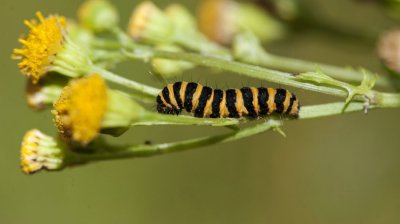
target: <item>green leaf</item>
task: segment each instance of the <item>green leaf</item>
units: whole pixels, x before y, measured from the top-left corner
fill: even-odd
[[[363,95],[368,101],[371,97],[371,90],[374,86],[376,82],[377,76],[376,74],[373,74],[364,69],[361,69],[362,74],[363,72],[364,78],[359,86],[355,86],[345,82],[337,80],[323,73],[318,68],[316,72],[306,72],[300,74],[295,78],[301,81],[309,82],[314,83],[341,88],[345,89],[348,93],[343,109],[344,111],[353,98],[357,95]],[[365,102],[368,104],[370,102]]]

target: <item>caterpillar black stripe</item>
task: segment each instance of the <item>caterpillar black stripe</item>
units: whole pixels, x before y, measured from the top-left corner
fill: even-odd
[[[195,83],[182,81],[169,84],[161,91],[157,97],[157,109],[159,113],[170,114],[180,114],[183,109],[194,114],[195,117],[226,118],[226,117],[237,118],[244,116],[255,118],[268,115],[275,113],[297,118],[299,113],[300,107],[298,100],[295,95],[284,89],[245,87],[238,89],[229,89],[225,90],[215,89]]]

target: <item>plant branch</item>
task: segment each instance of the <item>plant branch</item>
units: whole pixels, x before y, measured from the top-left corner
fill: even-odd
[[[140,52],[124,52],[127,56],[133,59],[141,58],[148,61],[148,57],[154,57],[178,60],[183,60],[208,67],[236,73],[249,77],[298,88],[313,91],[344,98],[348,97],[348,92],[344,89],[317,85],[310,83],[296,80],[296,77],[289,73],[268,69],[257,66],[213,57],[209,57],[197,54],[190,53],[172,52],[153,50],[150,52],[144,52],[141,48]],[[361,96],[355,96],[353,100],[362,101],[366,100]]]
[[[251,136],[279,127],[282,123],[280,121],[270,120],[269,121],[236,131],[216,136],[204,137],[181,141],[171,143],[167,143],[148,145],[122,146],[118,147],[112,146],[105,146],[103,152],[91,154],[74,153],[71,156],[75,157],[70,161],[73,163],[77,163],[93,161],[116,159],[122,159],[136,157],[145,157],[169,153],[207,146],[219,143],[228,142]]]
[[[191,116],[179,115],[180,116],[174,115],[168,115],[151,112],[147,112],[143,118],[144,122],[137,122],[132,124],[132,126],[139,126],[162,125],[192,125],[215,126],[234,126],[240,124],[240,119],[224,118],[199,118]]]
[[[146,97],[150,97],[150,98],[154,99],[155,95],[156,97],[160,91],[159,89],[149,86],[146,85],[123,77],[113,73],[105,69],[95,66],[94,65],[93,72],[99,73],[104,79],[120,85],[137,91],[141,93]]]
[[[182,60],[213,68],[215,68],[240,74],[250,77],[290,86],[302,89],[313,91],[344,98],[347,98],[349,93],[346,89],[334,87],[318,85],[311,83],[297,80],[292,74],[264,68],[257,66],[251,65],[219,58],[205,56],[191,53],[169,52],[154,50],[147,48],[140,48],[140,51],[129,52],[125,52],[127,57],[136,59],[138,58],[146,60],[151,57],[157,57],[178,60]],[[119,76],[101,68],[96,67],[95,70],[104,76],[106,79],[126,87],[131,88],[142,93],[147,97],[152,98],[158,94],[160,90]],[[394,107],[398,107],[398,94],[386,93],[371,90],[366,94],[371,97],[371,102],[379,106],[382,102],[386,107],[389,103]],[[355,95],[353,100],[365,102],[366,100],[364,95]]]
[[[144,144],[131,146],[116,146],[106,145],[100,152],[89,154],[74,153],[70,163],[77,163],[95,161],[117,159],[123,159],[135,157],[145,157],[187,150],[205,146],[237,140],[259,134],[272,129],[280,131],[280,127],[282,124],[280,120],[270,119],[268,121],[224,134],[213,136],[204,137],[181,141],[176,142],[148,145]],[[344,102],[338,102],[336,103],[332,103],[302,107],[300,111],[299,120],[324,117],[359,111],[365,111],[365,104],[358,102],[354,102],[349,104],[345,111],[343,111]],[[383,101],[381,105],[369,108],[369,109],[391,107],[395,106],[400,107],[400,97],[399,95],[395,97],[391,96],[392,100],[388,101]]]

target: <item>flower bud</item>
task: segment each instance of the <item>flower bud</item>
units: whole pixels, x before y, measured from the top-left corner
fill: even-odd
[[[72,23],[69,23],[67,28],[69,39],[81,48],[81,49],[85,51],[85,53],[90,54],[92,47],[92,43],[94,39],[95,38],[93,33],[89,30],[75,23],[70,22]]]
[[[194,23],[191,15],[186,9],[179,5],[170,5],[165,13],[158,8],[150,1],[146,1],[137,6],[137,7],[132,14],[128,29],[129,35],[137,41],[155,45],[177,45],[189,50],[227,59],[231,59],[231,57],[228,50],[209,40],[199,31]]]
[[[281,38],[285,32],[283,25],[260,9],[255,6],[255,5],[247,3],[240,3],[230,0],[202,0],[198,12],[198,21],[200,29],[207,37],[222,44],[230,44],[235,34],[244,31],[250,31],[256,35],[262,42],[267,42]]]
[[[171,4],[165,9],[165,13],[166,15],[171,21],[174,25],[177,31],[178,29],[180,33],[194,33],[198,32],[196,20],[192,14],[185,8],[182,5],[178,4]]]
[[[245,32],[239,34],[235,36],[233,43],[233,54],[236,59],[240,61],[252,64],[258,64],[256,65],[262,64],[263,60],[267,57],[268,57],[268,53],[264,50],[259,40],[253,33],[249,32]]]
[[[24,137],[21,147],[21,167],[22,171],[26,174],[31,174],[37,172],[41,170],[59,170],[65,167],[66,147],[63,143],[51,137],[44,134],[36,129],[34,129],[27,132]]]
[[[106,0],[86,0],[81,6],[78,11],[78,17],[81,24],[88,29],[92,30],[95,32],[102,32],[110,30],[117,26],[119,21],[118,13],[115,7],[111,3]]]
[[[169,43],[173,42],[174,34],[174,28],[173,24],[167,16],[155,5],[150,1],[144,1],[136,7],[131,16],[128,27],[128,32],[130,36],[134,39],[138,41],[142,41],[148,43]]]
[[[166,59],[157,58],[153,58],[151,61],[152,67],[156,74],[160,76],[160,78],[165,79],[169,79],[177,76],[182,74],[182,72],[183,72],[194,67],[195,66],[191,63],[185,62],[186,61],[181,61]],[[157,46],[157,49],[165,51],[167,51],[178,52],[182,50],[179,47],[171,45],[159,45],[161,46]]]

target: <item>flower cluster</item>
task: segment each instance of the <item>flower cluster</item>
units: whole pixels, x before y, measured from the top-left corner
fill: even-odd
[[[93,71],[98,68],[94,60],[96,54],[90,44],[96,33],[110,31],[118,21],[118,16],[116,10],[108,1],[96,0],[91,0],[84,3],[79,10],[79,25],[63,16],[55,15],[44,16],[40,11],[36,13],[38,20],[26,20],[25,24],[29,29],[29,34],[19,40],[23,47],[15,49],[11,57],[20,61],[18,65],[22,73],[27,76],[26,97],[28,105],[35,110],[42,110],[53,106],[54,122],[60,137],[54,138],[46,135],[35,129],[27,132],[23,140],[21,148],[21,166],[24,173],[30,174],[44,169],[49,170],[59,170],[67,166],[79,163],[78,159],[79,151],[88,151],[89,145],[94,144],[101,132],[117,136],[121,134],[142,117],[145,111],[143,107],[126,94],[117,90],[110,89],[102,75]]]
[[[195,18],[182,6],[175,4],[168,6],[164,12],[151,2],[146,1],[138,5],[133,11],[127,34],[118,28],[119,16],[114,6],[105,0],[86,0],[78,10],[78,22],[56,14],[45,16],[40,12],[36,13],[37,19],[26,20],[25,24],[29,29],[28,34],[18,40],[23,45],[13,51],[12,58],[18,60],[20,71],[27,77],[26,92],[27,103],[33,110],[44,110],[50,107],[58,133],[58,137],[50,137],[35,129],[30,131],[25,135],[21,149],[21,166],[24,173],[30,174],[42,170],[57,170],[82,162],[84,155],[90,152],[96,154],[104,148],[111,148],[100,138],[104,134],[119,136],[134,125],[162,124],[197,124],[212,125],[221,123],[190,118],[181,120],[147,110],[135,100],[145,101],[147,95],[153,99],[158,90],[118,76],[105,69],[121,59],[119,52],[115,52],[112,46],[118,45],[136,46],[138,42],[152,44],[155,49],[174,52],[180,52],[186,49],[204,53],[229,54],[225,48],[209,40],[198,30]],[[155,57],[150,60],[154,70],[162,79],[179,75],[182,71],[192,68],[194,64]],[[129,94],[109,87],[107,80],[136,90]]]

